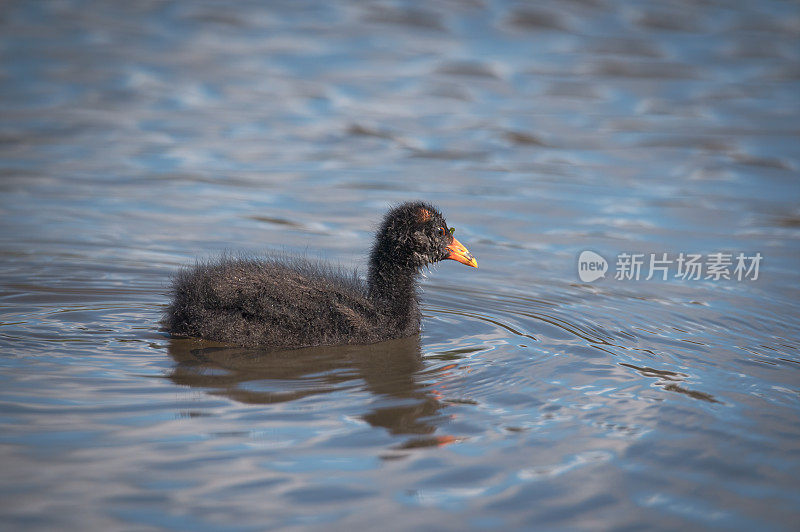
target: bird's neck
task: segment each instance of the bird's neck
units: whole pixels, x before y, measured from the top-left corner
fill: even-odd
[[[400,264],[389,256],[385,256],[379,249],[374,249],[370,258],[370,267],[368,275],[368,283],[369,295],[383,311],[393,325],[403,335],[413,334],[419,331],[420,315],[417,288],[417,270]]]

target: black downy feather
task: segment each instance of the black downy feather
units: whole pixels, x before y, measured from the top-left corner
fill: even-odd
[[[444,219],[436,208],[421,202],[399,204],[386,214],[376,234],[370,256],[366,284],[356,273],[316,262],[294,258],[270,258],[260,259],[223,257],[182,269],[173,280],[171,301],[162,322],[172,335],[203,338],[240,345],[273,348],[292,348],[323,345],[363,344],[408,336],[420,332],[420,315],[417,279],[422,267],[447,258],[453,238],[449,230],[442,234],[441,227],[447,227]]]

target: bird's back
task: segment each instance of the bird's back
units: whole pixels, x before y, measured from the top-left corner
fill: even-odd
[[[353,272],[348,275],[342,270],[303,260],[284,261],[277,259],[258,260],[225,258],[183,269],[173,281],[173,300],[165,315],[164,324],[172,334],[198,337],[241,345],[277,348],[376,342],[387,338],[386,318],[369,298],[364,283]]]

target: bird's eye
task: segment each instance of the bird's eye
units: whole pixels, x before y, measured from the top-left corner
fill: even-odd
[[[443,227],[439,227],[438,230],[438,235],[441,236],[445,236],[446,232],[447,232],[445,228]]]

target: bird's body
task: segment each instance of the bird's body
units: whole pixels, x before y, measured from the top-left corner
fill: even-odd
[[[355,273],[300,259],[268,259],[221,258],[182,270],[173,282],[173,298],[163,321],[169,332],[176,335],[198,337],[241,345],[280,349],[322,345],[363,344],[408,336],[419,332],[420,316],[417,287],[419,269],[429,263],[449,257],[473,266],[478,265],[468,251],[455,240],[437,210],[423,203],[406,203],[388,212],[376,235],[366,282]]]
[[[352,343],[371,343],[381,340],[387,328],[387,319],[368,296],[366,283],[354,275],[313,263],[299,260],[224,258],[195,266],[179,273],[174,283],[175,296],[167,318],[167,327],[173,334],[206,338],[245,346],[284,347],[298,347]]]

